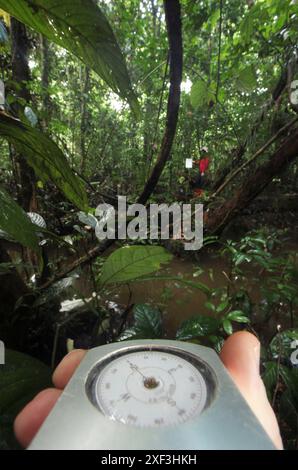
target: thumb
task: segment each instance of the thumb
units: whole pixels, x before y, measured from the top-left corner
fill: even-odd
[[[228,370],[233,380],[252,410],[278,449],[282,449],[282,441],[280,435],[279,427],[273,410],[267,398],[265,387],[261,378],[259,370],[260,364],[260,344],[257,338],[249,332],[238,332],[230,336],[225,342],[220,355],[222,361]]]

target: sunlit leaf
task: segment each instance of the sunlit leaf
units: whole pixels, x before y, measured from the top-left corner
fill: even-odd
[[[214,84],[208,85],[204,80],[198,79],[192,86],[190,96],[191,105],[195,108],[203,107],[208,105],[212,102],[216,102],[215,92],[215,88]]]
[[[39,178],[43,181],[50,180],[55,183],[68,199],[79,208],[84,209],[88,208],[86,192],[81,181],[72,171],[63,153],[55,143],[37,129],[18,120],[4,113],[0,112],[0,135],[6,138],[9,142],[13,144],[18,151],[25,156],[30,166],[32,166]]]
[[[240,25],[240,31],[242,40],[244,44],[248,44],[250,42],[253,32],[253,16],[251,12],[251,10],[245,17],[242,21]]]
[[[56,0],[0,0],[0,7],[23,23],[42,34],[52,41],[71,52],[97,73],[114,91],[129,102],[133,110],[138,114],[138,103],[132,89],[129,77],[123,56],[109,22],[97,4],[92,0],[65,0],[57,2]]]
[[[237,85],[240,90],[249,92],[250,91],[251,91],[256,87],[257,83],[257,79],[255,70],[253,66],[249,65],[240,71],[237,77]]]
[[[156,246],[139,246],[126,246],[117,250],[109,256],[103,265],[100,280],[100,284],[107,284],[130,281],[145,275],[156,271],[160,269],[161,264],[167,263],[172,259],[172,255],[162,247]]]

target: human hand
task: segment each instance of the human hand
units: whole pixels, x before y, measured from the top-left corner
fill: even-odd
[[[225,342],[220,355],[221,360],[228,370],[238,388],[278,449],[282,449],[282,442],[277,421],[275,415],[267,398],[265,387],[259,373],[260,351],[260,344],[255,336],[247,332],[237,332],[230,336]],[[39,393],[19,414],[15,419],[14,428],[16,437],[23,447],[27,447],[43,422],[55,404],[74,372],[86,353],[84,350],[74,350],[65,357],[58,366],[53,375],[53,381],[55,388],[49,388]]]

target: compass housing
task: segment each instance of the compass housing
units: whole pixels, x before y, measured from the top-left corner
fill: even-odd
[[[275,449],[275,446],[240,393],[217,355],[212,349],[191,343],[166,340],[138,340],[111,344],[94,348],[87,353],[51,412],[30,445],[28,449],[75,450],[91,449],[98,450],[136,450],[140,449],[161,450],[170,450],[261,449]],[[129,357],[134,359],[131,363],[139,369],[146,379],[160,380],[166,384],[163,389],[160,384],[160,395],[165,405],[169,389],[163,375],[157,376],[156,367],[152,369],[148,378],[138,366],[135,354],[150,352],[173,355],[178,358],[177,362],[183,365],[185,361],[198,372],[198,376],[203,378],[206,389],[206,398],[197,413],[189,413],[185,420],[178,419],[174,422],[166,421],[157,426],[153,425],[140,426],[126,419],[123,406],[116,417],[105,406],[105,399],[98,393],[99,381],[103,376],[106,380],[109,366],[118,360]],[[124,374],[125,379],[129,376],[132,381],[132,390],[138,398],[138,389],[135,385],[144,384],[142,377],[136,378],[138,373],[133,366],[128,374]],[[123,377],[124,368],[120,367],[116,383]],[[180,392],[177,392],[177,406],[181,408]],[[186,396],[189,389],[186,382],[183,387]],[[144,387],[143,394],[151,392]],[[154,387],[151,391],[155,393],[158,387]]]

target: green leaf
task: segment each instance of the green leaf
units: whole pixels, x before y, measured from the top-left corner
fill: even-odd
[[[281,419],[286,422],[289,427],[293,433],[296,441],[298,430],[298,403],[294,400],[292,395],[288,389],[282,395],[280,402],[279,414]]]
[[[233,333],[233,329],[232,324],[230,321],[231,320],[226,319],[224,321],[223,319],[222,325],[225,332],[229,335],[231,335]]]
[[[224,342],[224,338],[220,336],[214,335],[212,335],[208,337],[208,340],[212,343],[213,347],[218,354],[219,354],[223,346]]]
[[[149,246],[134,245],[130,246],[126,246],[116,250],[108,257],[103,265],[100,280],[101,285],[130,281],[145,275],[159,270],[162,263],[167,263],[172,259],[172,255],[162,247],[156,246]]]
[[[297,397],[296,398],[298,402],[298,370],[295,368],[285,366],[281,364],[280,363],[279,372],[281,377],[287,389],[292,393],[293,397]]]
[[[200,79],[199,78],[192,86],[190,96],[190,100],[191,104],[194,108],[198,108],[206,106],[210,104],[210,102],[214,102],[216,101],[214,84],[209,85],[204,81]]]
[[[214,312],[216,311],[216,307],[212,302],[208,301],[206,301],[205,304],[204,304],[206,308]]]
[[[254,27],[253,22],[253,16],[250,11],[242,21],[240,25],[240,31],[243,43],[246,45],[250,42],[253,32]]]
[[[220,17],[220,9],[218,8],[213,12],[208,21],[209,23],[210,21],[211,29],[212,30],[213,30],[217,23]]]
[[[37,129],[18,120],[4,113],[0,112],[0,135],[4,137],[15,146],[18,152],[22,153],[26,158],[30,166],[32,166],[38,177],[44,181],[48,179],[55,183],[68,199],[79,208],[87,210],[88,206],[86,193],[82,182],[72,171],[63,153],[55,143]]]
[[[12,426],[15,417],[24,406],[41,390],[51,385],[51,370],[41,362],[29,356],[22,353],[10,350],[5,350],[5,365],[0,365],[0,440],[2,448],[10,448],[16,445],[13,436]]]
[[[290,329],[277,334],[272,340],[269,347],[273,358],[276,358],[280,356],[285,359],[289,360],[291,355],[294,350],[291,345],[294,341],[298,341],[298,329]]]
[[[216,9],[204,23],[203,26],[203,28],[210,32],[214,29],[220,17],[220,8]]]
[[[134,323],[133,327],[126,330],[120,336],[119,340],[136,339],[154,339],[162,337],[162,317],[160,312],[157,308],[153,307],[148,304],[137,304],[134,308]]]
[[[250,321],[244,313],[243,311],[239,310],[236,310],[229,312],[227,316],[226,317],[228,320],[233,321],[240,323],[249,323]]]
[[[1,209],[0,214],[0,229],[4,231],[10,238],[31,249],[38,253],[40,253],[39,241],[36,232],[36,226],[32,224],[28,216],[22,209],[1,186],[0,189],[0,205]]]
[[[176,334],[176,339],[181,340],[187,340],[192,339],[197,337],[208,336],[213,334],[217,332],[219,326],[219,322],[216,318],[203,316],[202,315],[198,315],[194,317],[183,322],[178,330]]]
[[[78,213],[78,217],[79,221],[85,225],[89,226],[94,229],[96,229],[95,228],[97,224],[97,220],[95,216],[89,213],[85,213],[81,211]]]
[[[0,0],[0,7],[19,20],[73,54],[99,75],[115,92],[128,101],[135,113],[139,113],[138,102],[132,89],[124,58],[111,27],[107,19],[97,4],[92,0],[43,0]]]
[[[229,304],[229,299],[227,299],[223,301],[216,307],[216,312],[219,313],[223,312],[228,306]]]
[[[246,256],[248,255],[242,254],[240,253],[235,256],[235,261],[234,259],[235,265],[236,266],[238,266],[244,262],[247,261],[249,262],[250,258]]]
[[[272,361],[267,361],[269,362],[265,362],[264,367],[265,365],[265,371],[262,375],[262,378],[264,382],[269,400],[273,399],[272,398],[272,394],[277,382],[278,376],[278,372],[277,363]]]
[[[257,78],[255,70],[253,66],[249,65],[240,71],[237,77],[237,85],[240,90],[249,92],[253,90],[254,90],[257,85]]]

